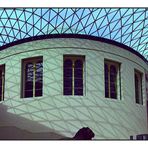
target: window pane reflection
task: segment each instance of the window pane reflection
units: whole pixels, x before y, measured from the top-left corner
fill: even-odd
[[[33,97],[33,63],[28,63],[27,65],[26,63],[25,72],[25,97]]]
[[[5,78],[3,77],[5,77],[4,66],[3,64],[1,67],[0,65],[0,101],[4,100],[4,85],[5,81],[4,83]]]
[[[69,60],[65,60],[64,63],[64,95],[72,95],[72,60],[68,59]]]
[[[120,76],[119,72],[120,74],[119,69],[120,68],[119,65],[120,67],[119,63],[118,63],[111,61],[106,60],[104,64],[104,77],[105,85],[104,83],[105,87],[105,97],[108,98],[117,99],[117,94],[118,96],[117,91],[118,93],[117,83],[119,83],[119,88],[120,86],[120,78],[117,82],[118,73]]]
[[[23,64],[24,64],[24,70],[25,72],[23,80],[24,78],[24,85],[23,83],[24,87],[23,93],[24,95],[22,96],[26,98],[29,97],[33,97],[42,96],[43,92],[41,91],[43,91],[42,86],[43,88],[43,65],[42,58],[40,61],[37,57],[37,59],[33,58],[32,60],[25,60]]]
[[[81,60],[77,60],[75,61],[74,74],[74,94],[77,95],[83,95],[83,61]]]
[[[84,57],[72,57],[74,56],[70,57],[70,56],[68,57],[64,57],[64,74],[63,72],[64,76],[64,95],[83,95],[83,69],[84,69],[83,65]]]
[[[108,80],[109,82],[108,76],[109,72],[107,63],[106,65],[105,63],[105,68],[104,72],[105,76],[105,97],[109,97],[109,85]]]
[[[42,77],[43,73],[43,66],[42,61],[40,61],[36,63],[35,71],[36,69],[35,74],[35,96],[42,96],[42,92],[43,82],[42,78],[44,77]]]
[[[141,104],[143,104],[142,89],[142,74],[138,71],[135,70],[135,99],[136,103]]]
[[[116,67],[113,65],[111,65],[110,70],[110,97],[116,99],[117,99],[117,95],[116,84],[117,74]]]

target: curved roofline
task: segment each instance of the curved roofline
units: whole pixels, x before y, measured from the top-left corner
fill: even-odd
[[[98,41],[106,43],[117,46],[126,50],[127,50],[132,53],[136,55],[142,59],[142,60],[148,64],[148,60],[138,52],[133,49],[134,48],[128,47],[128,46],[113,40],[108,39],[101,37],[97,37],[89,35],[77,34],[49,34],[47,35],[42,35],[30,37],[22,39],[12,42],[0,47],[0,51],[10,47],[24,43],[33,41],[46,39],[59,38],[72,38],[87,39],[91,40]]]

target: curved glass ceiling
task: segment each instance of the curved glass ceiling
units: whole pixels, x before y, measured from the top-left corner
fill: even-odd
[[[20,9],[18,8],[12,9],[0,9],[0,47],[14,41],[26,38],[28,37],[41,35],[46,34],[63,34],[67,33],[78,34],[83,34],[101,37],[117,41],[131,47],[142,55],[148,60],[148,9],[126,9],[120,8],[122,9],[96,8],[82,8],[84,9],[76,8],[70,8],[48,9],[32,8]]]

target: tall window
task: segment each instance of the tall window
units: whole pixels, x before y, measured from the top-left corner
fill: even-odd
[[[4,90],[5,76],[5,65],[0,65],[0,101],[3,101],[4,99]]]
[[[120,65],[119,63],[107,60],[105,60],[104,67],[104,72],[105,88],[105,97],[108,98],[117,99],[118,97],[118,93],[121,100],[121,94],[120,90],[121,92],[120,85]]]
[[[22,72],[23,76],[22,80],[23,78],[22,91],[22,97],[24,98],[31,97],[35,97],[42,96],[43,92],[43,58],[41,57],[34,57],[36,58],[24,59],[22,62]]]
[[[136,70],[135,71],[135,99],[136,103],[141,104],[143,104],[142,91],[142,73]]]
[[[64,77],[64,95],[80,95],[82,96],[84,92],[84,65],[85,57],[83,56],[64,56],[64,69],[63,73]]]

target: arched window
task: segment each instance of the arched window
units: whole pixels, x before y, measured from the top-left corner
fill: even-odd
[[[70,59],[66,59],[64,62],[64,95],[72,95],[72,60]]]
[[[75,66],[74,69],[74,80],[75,78],[74,83],[74,94],[77,95],[83,95],[83,61],[81,60],[76,60],[74,66]]]
[[[23,67],[22,72],[23,76],[22,81],[23,79],[22,90],[22,97],[24,98],[33,97],[42,96],[43,92],[42,93],[43,81],[43,62],[42,57],[35,57],[37,58],[26,59],[22,61]]]
[[[138,89],[139,84],[137,83],[139,83],[137,74],[135,72],[135,95],[136,103],[139,103],[139,87]]]
[[[108,98],[109,98],[109,78],[108,73],[109,75],[109,69],[107,68],[109,68],[107,64],[105,63],[104,71],[105,83],[105,97]]]
[[[26,63],[25,68],[25,78],[24,89],[25,87],[24,92],[24,96],[25,98],[29,97],[33,97],[33,72],[34,74],[33,67],[33,63]]]
[[[3,101],[4,99],[4,91],[5,77],[5,65],[1,65],[0,68],[0,101]]]
[[[121,90],[120,85],[120,64],[116,62],[107,60],[105,60],[104,67],[104,72],[105,88],[105,97],[108,98],[117,99],[118,93],[118,92],[121,93],[120,90]],[[118,85],[119,87],[119,88],[117,87]],[[121,97],[121,95],[118,96]]]
[[[63,92],[64,90],[64,95],[83,95],[83,91],[84,91],[83,87],[83,83],[84,79],[83,80],[84,75],[83,70],[84,72],[84,56],[64,56],[64,69],[63,73],[64,79],[64,85]]]
[[[142,73],[136,70],[135,71],[135,99],[136,103],[141,104],[143,104],[142,90]]]
[[[117,99],[117,73],[116,66],[115,65],[111,65],[110,68],[110,97],[113,98]]]
[[[38,60],[35,64],[35,96],[42,96],[42,95],[43,91],[42,93],[43,89],[42,91],[43,83],[43,65],[42,61],[39,60],[39,62]]]

